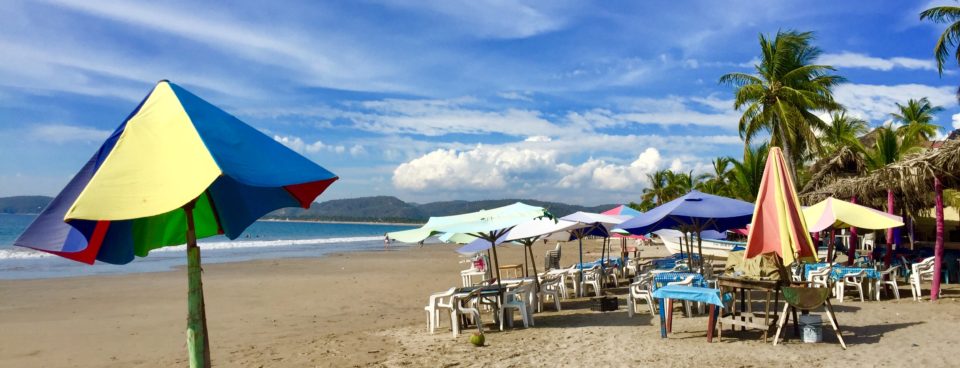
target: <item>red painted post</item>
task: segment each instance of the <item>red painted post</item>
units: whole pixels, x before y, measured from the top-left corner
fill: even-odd
[[[931,289],[931,300],[937,300],[939,295],[940,289],[942,266],[944,242],[944,223],[943,200],[943,186],[938,176],[934,178],[935,201],[936,233],[934,271]]]
[[[884,261],[885,267],[889,268],[891,264],[893,251],[893,246],[895,243],[894,231],[893,228],[888,229],[886,234],[887,242],[886,252],[884,257]],[[894,193],[892,189],[887,189],[887,209],[889,214],[895,214],[895,204]]]
[[[671,299],[667,299],[667,331],[668,333],[672,333],[672,328],[673,308],[673,300]]]
[[[852,265],[855,258],[857,245],[858,243],[858,239],[857,232],[855,227],[850,227],[850,233],[848,251],[848,259],[847,264],[848,266]],[[851,198],[851,203],[857,204],[857,200],[856,196]]]

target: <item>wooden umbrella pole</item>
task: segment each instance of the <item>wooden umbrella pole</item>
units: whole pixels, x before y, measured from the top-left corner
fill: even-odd
[[[197,368],[202,367],[207,368],[211,367],[209,345],[207,333],[203,293],[202,289],[200,249],[197,245],[193,211],[195,204],[195,200],[183,206],[186,217],[187,227],[186,238],[187,242],[188,300],[187,340],[190,368]]]
[[[536,285],[536,291],[539,292],[540,290],[540,284],[535,262],[532,249],[533,241],[532,241],[525,245],[529,254],[531,260],[531,264],[533,269],[533,275]]]

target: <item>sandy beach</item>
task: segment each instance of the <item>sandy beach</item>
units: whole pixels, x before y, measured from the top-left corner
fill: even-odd
[[[780,347],[761,343],[756,332],[725,333],[722,341],[709,344],[705,341],[705,317],[676,317],[673,332],[666,341],[659,338],[659,322],[644,311],[630,319],[624,310],[606,313],[590,312],[585,299],[564,301],[560,314],[549,308],[535,317],[536,327],[487,332],[487,347],[473,348],[465,334],[453,340],[446,319],[437,334],[426,333],[424,307],[428,295],[459,284],[459,258],[450,246],[431,245],[385,251],[341,254],[314,259],[281,259],[204,266],[204,282],[214,367],[285,367],[404,366],[423,367],[486,366],[504,367],[601,365],[710,366],[956,366],[955,339],[960,328],[960,290],[950,284],[938,303],[910,301],[909,287],[901,286],[902,300],[860,303],[849,299],[836,307],[849,350],[843,351],[825,327],[825,343],[804,344],[793,338]],[[184,333],[186,313],[186,278],[182,269],[172,272],[0,282],[0,367],[156,367],[187,366]],[[499,247],[503,263],[516,263],[523,259],[518,246]],[[565,246],[563,264],[573,263],[576,243]],[[644,257],[666,254],[662,247],[644,247]],[[590,243],[585,260],[600,256],[597,243]],[[540,257],[549,246],[537,244],[533,253]],[[623,298],[624,288],[609,291]]]

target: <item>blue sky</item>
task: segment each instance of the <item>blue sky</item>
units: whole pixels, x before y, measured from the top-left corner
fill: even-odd
[[[522,197],[590,204],[636,201],[646,184],[645,174],[660,168],[705,171],[712,157],[742,153],[730,88],[716,84],[720,75],[730,72],[750,72],[758,54],[758,35],[791,29],[817,32],[815,44],[825,50],[821,62],[834,65],[849,82],[837,88],[834,96],[852,112],[878,126],[888,119],[895,103],[926,96],[946,110],[936,120],[947,131],[960,126],[960,111],[953,95],[959,80],[955,64],[940,78],[933,63],[932,48],[944,26],[919,22],[917,13],[935,3],[892,1],[684,1],[662,2],[610,1],[355,1],[329,2],[197,1],[119,2],[94,0],[14,1],[0,3],[0,195],[55,194],[159,79],[170,79],[342,176],[321,199],[390,194],[409,201]]]

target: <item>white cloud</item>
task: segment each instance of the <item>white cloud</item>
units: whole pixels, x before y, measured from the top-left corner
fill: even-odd
[[[62,0],[47,0],[62,7],[199,42],[248,60],[283,69],[295,74],[298,81],[307,85],[354,90],[386,90],[391,91],[406,90],[397,85],[383,82],[382,76],[390,73],[390,66],[377,61],[383,58],[369,56],[358,42],[336,38],[340,33],[326,32],[312,33],[309,38],[302,36],[303,29],[278,27],[278,23],[264,23],[248,19],[235,19],[236,13],[216,8],[207,8],[211,4],[196,4],[173,6],[164,3]]]
[[[390,1],[383,1],[392,5],[418,9],[422,11],[440,14],[456,23],[459,29],[483,38],[502,38],[507,39],[524,38],[556,30],[562,28],[567,22],[566,17],[577,13],[568,10],[561,2],[546,2],[542,3],[494,0],[450,1],[445,0],[425,1],[406,1],[400,0]]]
[[[109,131],[86,127],[62,124],[48,124],[33,127],[30,131],[29,135],[38,140],[56,143],[81,142],[102,142],[112,133]]]
[[[413,190],[439,189],[452,190],[485,190],[506,188],[510,184],[517,185],[534,175],[555,166],[555,152],[545,152],[526,149],[486,147],[481,145],[472,150],[464,151],[439,149],[398,166],[393,173],[393,183],[397,188]]]
[[[522,101],[531,102],[534,100],[530,97],[531,93],[527,92],[507,91],[509,92],[504,92],[496,93],[499,97],[510,100],[515,100]]]
[[[443,192],[472,193],[502,193],[506,190],[515,194],[527,192],[542,196],[551,193],[558,195],[576,193],[583,189],[605,191],[596,195],[607,196],[614,193],[635,193],[648,185],[646,175],[667,165],[676,170],[685,169],[689,164],[699,171],[707,165],[693,156],[674,157],[669,160],[664,159],[658,149],[647,146],[632,162],[620,163],[606,159],[589,158],[579,163],[561,160],[567,152],[552,149],[542,150],[503,145],[495,146],[482,145],[468,150],[438,149],[401,164],[394,170],[392,180],[396,188],[414,193]]]
[[[516,136],[531,136],[558,129],[555,125],[544,119],[539,111],[518,109],[495,110],[491,111],[471,108],[479,101],[472,98],[460,98],[441,100],[411,100],[391,99],[363,102],[359,104],[370,112],[343,112],[344,116],[353,120],[358,128],[379,133],[403,133],[436,136],[458,133],[478,134],[491,133],[498,133]]]
[[[602,160],[590,159],[577,166],[566,164],[558,166],[558,170],[565,175],[559,181],[557,185],[562,188],[591,188],[620,191],[642,187],[648,184],[646,175],[657,170],[661,164],[661,157],[658,150],[651,147],[642,152],[634,161],[627,165],[619,165]]]
[[[312,143],[306,143],[302,138],[294,136],[285,136],[273,135],[274,140],[301,154],[313,154],[325,151],[340,154],[344,153],[346,151],[346,147],[342,145],[328,145],[319,140]],[[351,148],[351,153],[354,151]]]
[[[953,114],[952,117],[952,125],[954,129],[960,129],[960,113],[956,114]]]
[[[353,156],[357,156],[364,155],[366,154],[366,150],[362,145],[356,144],[351,147],[349,153]]]
[[[955,100],[954,87],[945,86],[941,87],[917,84],[885,85],[843,84],[835,88],[834,93],[835,100],[845,106],[851,115],[870,120],[884,120],[888,118],[890,113],[896,112],[896,103],[904,104],[910,99],[918,99],[926,96],[934,106],[950,106]]]
[[[544,136],[540,135],[541,136],[532,136],[528,137],[523,141],[528,142],[548,142],[552,141],[552,138],[548,136]]]
[[[896,68],[928,70],[936,70],[936,66],[932,59],[919,59],[904,57],[894,57],[886,59],[877,57],[873,57],[865,54],[844,51],[836,54],[823,54],[817,61],[818,64],[830,65],[835,67],[864,68],[873,70],[888,71]]]

